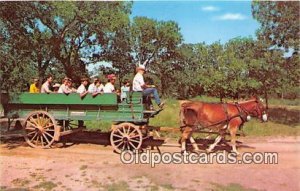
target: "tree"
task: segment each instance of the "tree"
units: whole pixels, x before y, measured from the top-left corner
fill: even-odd
[[[86,64],[93,63],[106,59],[104,57],[109,50],[109,42],[114,36],[116,30],[128,20],[131,4],[126,2],[28,2],[24,3],[20,2],[1,2],[0,11],[0,19],[6,30],[6,42],[17,52],[23,57],[27,56],[38,72],[40,79],[44,77],[47,70],[56,71],[52,68],[62,64],[65,74],[79,82],[81,75],[87,75]]]
[[[258,33],[259,40],[261,40],[269,42],[271,46],[275,46],[277,48],[284,48],[286,52],[291,51],[299,53],[300,35],[300,24],[299,20],[300,16],[300,5],[298,1],[263,1],[252,1],[252,13],[253,17],[261,23],[261,27]]]
[[[134,59],[137,63],[147,65],[148,71],[154,75],[157,76],[160,82],[160,90],[162,94],[170,94],[169,90],[171,90],[172,84],[174,81],[174,71],[175,62],[174,57],[176,59],[177,49],[182,40],[182,36],[178,24],[172,21],[158,21],[144,17],[134,17],[131,29],[132,42],[132,46],[133,50],[132,55]]]

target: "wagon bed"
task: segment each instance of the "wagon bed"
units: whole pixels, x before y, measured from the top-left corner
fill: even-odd
[[[90,93],[82,98],[76,92],[68,95],[55,93],[49,94],[39,93],[35,94],[29,93],[19,93],[9,97],[7,94],[1,94],[1,102],[3,106],[5,116],[9,119],[20,118],[24,119],[23,125],[25,140],[31,147],[50,148],[54,141],[59,141],[61,136],[67,135],[76,132],[80,131],[85,128],[84,121],[94,120],[101,121],[110,121],[112,124],[110,135],[110,141],[115,150],[119,151],[124,150],[135,150],[141,147],[143,140],[149,138],[149,132],[147,128],[150,119],[161,111],[150,111],[146,110],[148,105],[144,103],[144,99],[141,92],[129,92],[126,99],[122,102],[118,102],[117,95],[112,93],[100,94],[94,97]]]

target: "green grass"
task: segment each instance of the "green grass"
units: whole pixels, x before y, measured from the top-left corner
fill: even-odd
[[[124,181],[121,181],[121,182],[110,184],[105,186],[105,189],[108,191],[130,191],[129,185]]]
[[[214,183],[212,184],[213,186],[214,187],[208,190],[219,191],[256,191],[256,189],[252,189],[246,188],[242,186],[239,184],[232,183],[228,185],[226,185],[226,186]]]
[[[288,106],[300,106],[300,99],[291,100],[289,99],[276,99],[272,98],[269,100],[269,104],[273,105],[277,106],[275,105],[280,106],[278,105],[283,106],[281,105]]]
[[[300,121],[299,117],[300,115],[300,111],[293,109],[294,110],[284,109],[277,109],[272,108],[269,112],[270,112],[270,121],[266,123],[261,123],[260,121],[253,119],[245,124],[244,131],[247,136],[260,136],[283,135],[300,135]],[[167,127],[179,127],[179,101],[174,99],[167,99],[165,109],[158,115],[154,118],[150,120],[150,125],[156,126]],[[111,126],[111,122],[107,122],[105,121],[101,122],[97,121],[86,121],[85,123],[89,130],[95,131],[96,130],[100,130],[104,132],[110,131]],[[284,105],[291,106],[296,106],[299,104],[300,100],[291,100],[271,99],[270,102],[271,104],[280,106]],[[199,96],[191,100],[196,100],[210,102],[217,102],[220,100],[217,98],[203,96]],[[167,132],[169,133],[162,133],[162,135],[166,135],[167,137],[171,137],[175,138],[179,137],[179,133]]]
[[[42,182],[39,184],[33,187],[36,188],[34,189],[49,191],[53,190],[56,186],[57,187],[58,186],[54,183],[50,181],[45,181],[43,182]]]

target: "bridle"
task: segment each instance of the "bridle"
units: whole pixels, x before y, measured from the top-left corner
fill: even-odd
[[[262,121],[266,121],[263,118],[265,114],[266,116],[266,111],[261,109],[259,106],[259,104],[261,104],[259,100],[253,100],[256,104],[253,110],[254,111],[250,111],[245,108],[241,103],[236,102],[235,104],[239,111],[242,119],[244,120],[244,118],[246,117],[242,117],[244,113],[244,116],[245,114],[248,120],[248,116],[252,116],[260,118]]]

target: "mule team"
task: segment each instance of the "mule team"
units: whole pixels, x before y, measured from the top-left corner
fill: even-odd
[[[193,101],[183,102],[180,107],[180,123],[182,130],[182,135],[180,140],[181,146],[181,151],[186,153],[186,141],[189,140],[193,146],[194,151],[198,152],[199,150],[198,146],[195,141],[192,135],[197,128],[207,128],[218,133],[218,135],[215,140],[213,144],[211,144],[207,150],[207,152],[212,152],[215,147],[221,140],[225,138],[226,132],[229,131],[231,139],[232,152],[239,154],[236,147],[236,135],[238,130],[251,116],[259,118],[263,122],[267,121],[267,117],[266,110],[261,100],[256,97],[249,100],[240,102],[232,103],[208,103],[197,101]]]

